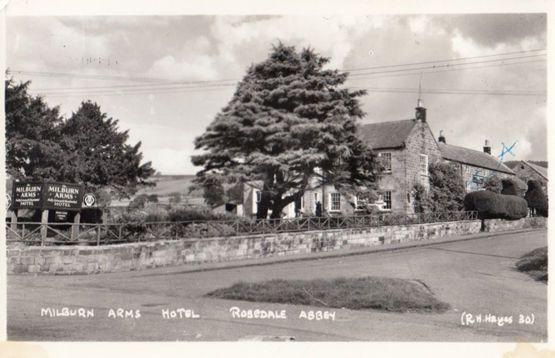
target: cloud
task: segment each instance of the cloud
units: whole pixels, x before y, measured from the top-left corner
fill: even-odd
[[[82,66],[85,58],[107,58],[110,51],[105,37],[91,33],[84,34],[55,18],[45,17],[37,17],[30,21],[20,18],[9,18],[9,38],[14,38],[15,42],[9,41],[10,53],[9,63],[16,63],[19,68],[24,62],[26,70],[54,70],[66,69],[81,66],[82,72],[87,72],[91,67]],[[17,31],[12,30],[17,26]],[[20,43],[25,40],[25,44]]]
[[[8,18],[8,65],[12,68],[57,72],[79,72],[163,78],[170,80],[213,80],[243,77],[249,65],[265,60],[273,44],[280,41],[298,48],[309,46],[332,60],[330,67],[345,69],[390,65],[545,48],[545,15],[477,15],[359,16],[251,16],[245,17],[211,16],[50,18]],[[162,93],[156,92],[117,96],[92,96],[109,115],[120,119],[122,129],[130,129],[130,142],[142,141],[145,158],[152,161],[155,168],[168,173],[195,173],[189,158],[193,151],[193,139],[202,133],[218,111],[231,99],[234,88],[226,87],[210,91]],[[545,98],[519,96],[432,94],[424,95],[430,124],[436,135],[443,128],[449,143],[481,150],[484,139],[490,139],[495,153],[501,151],[501,142],[508,144],[518,140],[514,153],[521,159],[545,159],[547,152]],[[423,74],[422,85],[424,89],[546,90],[546,62],[506,66],[491,66],[479,69]],[[371,122],[412,118],[417,95],[413,93],[379,93],[370,91],[360,102],[368,114],[364,121]],[[380,76],[357,77],[348,81],[348,86],[403,88],[418,88],[420,74],[404,75],[386,73]],[[120,84],[115,82],[60,78],[33,78],[33,87],[63,88]],[[103,56],[118,60],[118,67],[107,68],[97,64],[82,65],[81,58]],[[56,98],[50,103],[61,104],[64,113],[72,113],[84,97]]]
[[[322,54],[331,58],[330,66],[342,68],[346,58],[353,49],[353,42],[369,29],[382,27],[384,17],[364,17],[342,16],[316,17],[288,16],[245,22],[239,21],[240,19],[232,17],[217,17],[211,28],[212,34],[217,41],[218,54],[225,62],[232,63],[248,64],[262,60],[266,57],[271,45],[281,41],[289,45],[295,45],[301,47],[312,47]],[[266,44],[266,46],[256,46],[256,44]]]
[[[166,56],[156,61],[152,66],[150,70],[146,73],[148,77],[160,78],[164,78],[168,80],[177,80],[181,79],[194,80],[212,80],[218,78],[218,72],[214,67],[213,61],[209,56],[196,56],[188,60],[177,61],[173,56]]]
[[[545,41],[546,27],[546,14],[476,14],[474,15],[457,15],[435,16],[432,21],[443,27],[448,31],[453,32],[459,31],[463,36],[471,38],[482,46],[489,47],[494,47],[501,43],[511,44],[520,42],[523,38],[539,36]]]

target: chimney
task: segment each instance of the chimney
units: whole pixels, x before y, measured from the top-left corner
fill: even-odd
[[[491,155],[491,148],[489,144],[489,140],[486,139],[484,145],[483,149],[484,153],[486,153],[490,155]]]
[[[440,135],[439,133],[438,141],[443,143],[446,144],[446,139],[444,135],[443,134],[443,130],[440,130]]]
[[[415,107],[416,112],[415,116],[416,120],[421,120],[422,122],[426,122],[426,108],[423,107],[423,104],[421,99],[418,99],[417,105],[416,109]]]

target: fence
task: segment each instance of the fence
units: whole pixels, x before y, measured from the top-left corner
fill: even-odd
[[[403,225],[452,221],[478,220],[478,212],[445,212],[414,214],[386,214],[358,216],[306,217],[290,219],[252,220],[238,218],[234,220],[218,221],[149,222],[143,223],[101,224],[34,223],[30,222],[6,223],[7,242],[20,242],[30,245],[99,245],[164,240],[174,240],[194,238],[224,237],[244,235],[272,234],[284,232],[293,232],[319,230],[344,229],[350,229],[396,225]]]

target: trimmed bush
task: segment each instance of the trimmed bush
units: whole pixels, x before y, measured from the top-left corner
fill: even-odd
[[[488,190],[483,191],[472,192],[466,195],[464,201],[465,210],[470,211],[478,211],[480,219],[496,219],[517,220],[526,217],[528,213],[527,204],[525,200],[517,196],[497,194]]]
[[[518,184],[513,180],[509,178],[508,179],[504,179],[501,181],[502,185],[502,187],[501,194],[508,195],[520,196],[519,193]]]

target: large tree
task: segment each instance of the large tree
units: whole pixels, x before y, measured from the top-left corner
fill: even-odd
[[[266,218],[269,208],[272,212],[271,218],[279,218],[284,207],[299,198],[309,188],[325,184],[334,184],[340,191],[352,193],[374,190],[379,168],[375,154],[356,137],[356,121],[364,116],[358,100],[365,91],[352,91],[344,87],[348,74],[324,67],[330,60],[307,48],[299,52],[294,48],[280,43],[272,49],[268,59],[249,68],[228,105],[224,107],[207,129],[195,142],[196,149],[205,152],[192,158],[193,164],[204,167],[197,173],[195,180],[197,184],[207,186],[217,178],[224,178],[229,183],[248,183],[259,186],[262,191],[257,218]]]
[[[59,163],[63,161],[63,154],[60,149],[59,142],[60,137],[59,130],[62,120],[57,107],[51,108],[38,96],[32,96],[27,92],[30,82],[16,83],[11,79],[6,79],[5,83],[6,147],[6,159],[7,173],[15,179],[33,178],[38,179],[55,177]]]
[[[150,162],[142,163],[142,155],[140,151],[140,142],[135,145],[127,145],[128,135],[127,131],[120,131],[117,126],[117,122],[103,113],[97,104],[90,102],[83,102],[80,107],[69,119],[65,120],[60,116],[58,108],[50,108],[41,97],[31,95],[28,90],[29,82],[15,83],[11,78],[5,81],[6,105],[6,160],[8,173],[15,179],[45,181],[62,181],[82,183],[94,190],[107,189],[119,196],[128,196],[136,191],[139,185],[150,185],[148,179],[153,173]]]
[[[142,163],[141,141],[133,145],[127,144],[128,138],[128,131],[119,131],[118,122],[103,112],[98,104],[87,101],[82,102],[78,110],[66,121],[62,125],[60,131],[62,137],[61,144],[71,163],[66,170],[60,170],[59,176],[64,180],[85,183],[90,186],[96,188],[108,186],[123,196],[129,196],[134,193],[139,185],[153,185],[148,179],[155,173],[150,162]]]

